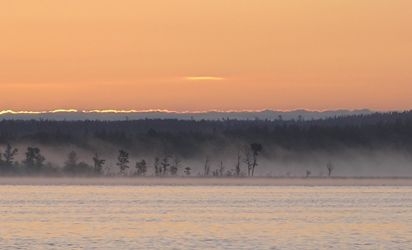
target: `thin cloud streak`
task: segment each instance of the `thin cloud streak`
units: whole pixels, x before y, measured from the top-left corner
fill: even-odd
[[[0,110],[0,115],[9,114],[39,114],[56,113],[71,113],[78,112],[78,110],[74,109],[55,109],[57,110],[43,111],[23,111],[5,110]]]
[[[298,111],[319,112],[331,111],[332,110],[325,110],[303,109],[280,110],[274,109],[243,109],[235,110],[237,109],[230,110],[226,110],[212,109],[201,111],[176,111],[164,109],[157,109],[137,110],[133,109],[127,110],[105,109],[99,110],[100,109],[90,110],[64,109],[54,109],[56,110],[44,111],[29,111],[25,110],[21,111],[7,110],[0,110],[0,115],[13,114],[42,114],[65,113],[82,113],[86,114],[101,113],[105,114],[126,113],[147,113],[154,112],[182,114],[201,114],[213,112],[226,113],[247,112],[245,113],[263,112],[267,111],[286,112]],[[336,109],[332,111],[344,110],[345,109]],[[356,111],[356,109],[346,109],[352,111]],[[395,111],[401,111],[400,109]]]
[[[210,76],[189,76],[184,78],[186,79],[184,80],[193,81],[221,81],[226,79],[222,77]]]

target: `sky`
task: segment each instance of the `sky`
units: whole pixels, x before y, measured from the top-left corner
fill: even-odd
[[[406,0],[156,0],[2,0],[0,6],[0,110],[40,110],[73,109],[85,110],[100,109],[137,110],[160,109],[179,111],[231,110],[257,110],[266,109],[287,110],[304,108],[312,110],[369,108],[376,110],[403,110],[412,108],[412,1]]]

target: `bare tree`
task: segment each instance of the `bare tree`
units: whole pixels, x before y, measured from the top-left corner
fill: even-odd
[[[243,150],[244,158],[243,157],[243,162],[246,164],[248,172],[248,176],[252,176],[251,175],[253,164],[251,149],[249,147],[245,146]]]
[[[210,174],[210,165],[209,158],[207,155],[204,165],[204,176],[209,176]]]
[[[129,153],[123,150],[119,150],[119,154],[117,158],[117,161],[116,165],[119,166],[121,175],[125,175],[126,174],[125,171],[129,168],[128,163],[129,165]]]
[[[240,165],[241,158],[241,154],[240,150],[238,150],[237,157],[237,161],[235,167],[235,174],[236,176],[240,176],[241,172]]]
[[[257,157],[258,155],[263,149],[262,145],[258,143],[252,143],[250,146],[253,153],[253,159],[252,172],[252,176],[254,176],[255,167],[258,165],[257,161]]]
[[[173,158],[173,160],[172,164],[170,168],[170,173],[172,176],[176,176],[178,172],[181,162],[181,161],[178,156],[175,155]]]
[[[170,165],[169,160],[169,156],[166,155],[162,160],[160,164],[161,164],[162,168],[162,173],[163,175],[167,175],[167,173],[169,169],[168,169]]]
[[[329,161],[326,166],[326,167],[328,171],[328,176],[330,177],[332,174],[333,169],[334,171],[334,165]]]
[[[162,171],[161,172],[160,161],[159,157],[155,157],[154,164],[155,176],[160,176]]]
[[[225,169],[223,163],[223,161],[220,162],[219,172],[219,176],[223,176],[224,175],[224,171]]]
[[[103,169],[104,163],[105,165],[106,160],[100,158],[98,154],[96,153],[95,153],[92,159],[93,159],[94,165],[94,172],[97,174],[101,174]]]

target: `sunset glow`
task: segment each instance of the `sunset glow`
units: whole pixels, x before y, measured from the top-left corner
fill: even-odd
[[[25,112],[62,109],[89,110],[150,110],[154,109],[178,111],[231,110],[257,110],[266,109],[287,110],[300,108],[318,110],[346,108],[344,109],[403,110],[412,108],[412,13],[412,1],[402,0],[351,0],[341,1],[319,0],[262,0],[254,1],[210,0],[206,1],[178,0],[165,1],[155,0],[79,0],[65,1],[45,0],[41,1],[16,0],[0,2],[0,110],[26,110]]]

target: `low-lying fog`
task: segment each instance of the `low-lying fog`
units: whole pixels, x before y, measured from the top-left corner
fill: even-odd
[[[327,167],[328,163],[332,166],[331,177],[412,177],[412,156],[409,152],[390,149],[381,149],[347,148],[331,152],[315,151],[307,151],[300,152],[277,148],[265,149],[257,156],[258,167],[256,165],[255,176],[268,177],[325,177],[329,175]],[[133,175],[137,161],[145,160],[147,164],[147,171],[146,176],[153,176],[155,156],[161,159],[168,154],[171,163],[177,157],[180,162],[177,176],[183,176],[185,167],[191,167],[190,176],[204,176],[204,166],[207,157],[210,168],[210,173],[223,167],[224,176],[235,173],[235,167],[237,163],[238,154],[240,150],[240,166],[242,175],[247,176],[247,167],[244,161],[244,152],[235,146],[217,153],[212,150],[205,150],[202,155],[191,157],[176,156],[171,153],[144,153],[126,150],[130,157],[127,171],[127,175]],[[106,161],[103,168],[103,173],[107,175],[115,175],[120,171],[116,163],[119,150],[113,147],[101,147],[95,150],[90,150],[68,146],[55,147],[47,146],[39,146],[42,155],[46,158],[45,162],[57,168],[62,168],[69,152],[76,151],[79,162],[84,162],[93,167],[92,158],[95,152]],[[19,150],[15,158],[16,162],[22,162],[25,157],[25,152],[28,144],[14,145]],[[5,151],[3,146],[0,151]]]

